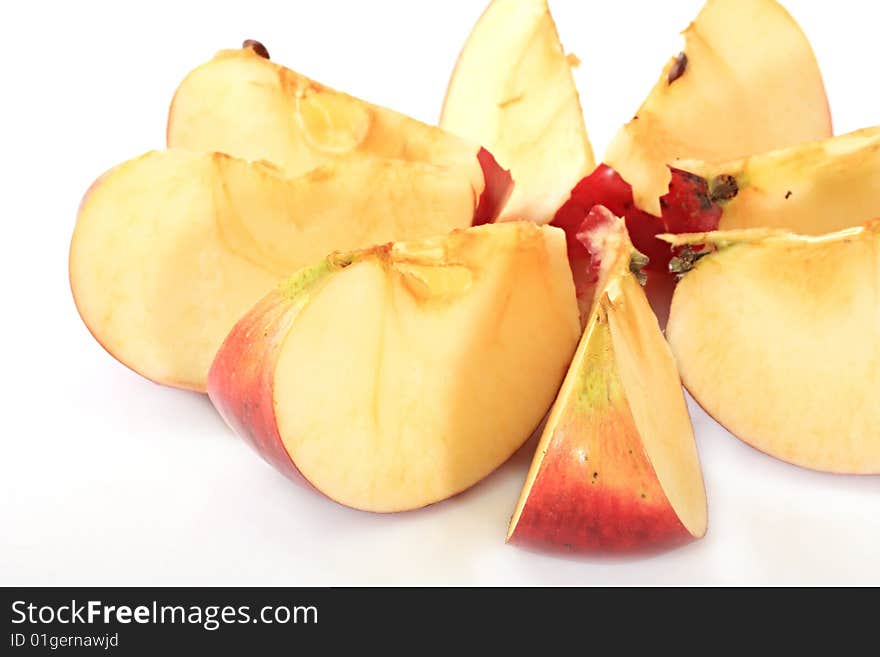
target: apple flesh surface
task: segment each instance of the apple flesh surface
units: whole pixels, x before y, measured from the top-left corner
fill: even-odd
[[[667,549],[704,536],[707,524],[705,491],[692,429],[674,361],[642,289],[630,269],[633,252],[622,221],[600,206],[593,209],[580,235],[599,263],[599,279],[589,320],[563,384],[551,410],[509,528],[508,542],[537,549],[586,554],[640,552]]]
[[[718,250],[699,259],[691,271],[684,274],[673,295],[667,332],[684,384],[698,403],[730,432],[752,446],[783,461],[809,468],[836,473],[880,474],[880,406],[877,402],[880,374],[880,220],[864,226],[820,237],[806,237],[766,230],[732,231],[669,238],[676,244],[715,244]]]
[[[698,222],[688,226],[689,230],[668,230],[675,233],[756,228],[763,227],[781,229],[804,235],[821,235],[860,225],[869,220],[880,217],[880,127],[873,127],[821,141],[812,142],[728,162],[717,163],[683,162],[679,166],[700,178],[710,190],[709,200],[717,209],[718,219],[714,226],[697,228]]]
[[[548,223],[573,186],[593,169],[595,164],[571,70],[571,62],[564,52],[546,0],[493,0],[474,27],[460,55],[449,84],[440,121],[440,127],[487,147],[504,167],[510,170],[516,184],[499,220],[527,220],[542,224]]]
[[[511,177],[485,149],[441,129],[329,88],[257,54],[254,48],[221,51],[210,61],[192,71],[179,86],[170,107],[167,128],[168,147],[210,152],[222,152],[247,160],[264,160],[274,163],[289,176],[297,176],[344,155],[357,155],[406,160],[462,169],[468,173],[478,201],[474,224],[490,222],[498,216],[512,189]]]
[[[477,227],[421,241],[391,244],[333,256],[279,286],[236,325],[217,354],[208,378],[208,395],[231,427],[283,473],[299,481],[305,480],[329,498],[353,508],[385,513],[414,509],[445,499],[475,484],[504,462],[531,434],[551,404],[576,345],[580,329],[572,279],[565,256],[564,234],[556,228],[514,222]]]
[[[466,171],[422,163],[368,158],[340,158],[297,178],[288,179],[273,165],[246,162],[224,155],[173,150],[153,152],[120,165],[99,178],[82,201],[70,249],[70,282],[79,313],[96,339],[116,358],[152,381],[204,392],[208,369],[218,348],[237,320],[278,281],[336,249],[351,249],[394,239],[426,237],[471,225],[475,210],[475,197]]]

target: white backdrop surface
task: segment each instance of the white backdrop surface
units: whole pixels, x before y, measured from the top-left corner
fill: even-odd
[[[628,560],[569,560],[522,551],[504,544],[505,530],[531,455],[525,451],[469,492],[418,513],[378,516],[345,509],[285,480],[232,435],[203,396],[159,387],[138,377],[102,351],[78,318],[67,283],[67,251],[79,199],[94,178],[112,165],[162,145],[168,102],[182,75],[223,47],[237,47],[245,37],[263,40],[275,59],[330,85],[428,121],[436,121],[450,71],[460,47],[483,6],[482,0],[432,2],[392,1],[178,2],[7,2],[0,19],[2,99],[0,103],[0,215],[3,225],[0,395],[5,408],[0,459],[0,584],[133,585],[137,584],[326,585],[359,584],[880,584],[880,477],[842,477],[811,472],[778,462],[743,445],[691,404],[709,498],[710,528],[705,540],[655,558]],[[550,1],[566,47],[583,60],[576,73],[591,139],[599,156],[616,128],[629,118],[678,44],[676,35],[699,10],[700,0]],[[812,41],[825,76],[837,133],[880,123],[875,47],[880,4],[866,0],[785,1]]]

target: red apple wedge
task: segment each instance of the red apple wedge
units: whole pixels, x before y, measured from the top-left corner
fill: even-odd
[[[283,473],[313,487],[336,502],[361,510],[388,512],[418,508],[454,495],[479,481],[507,459],[530,435],[549,408],[577,342],[580,327],[562,231],[523,222],[487,225],[421,241],[390,244],[335,256],[300,272],[274,290],[235,326],[217,355],[207,380],[210,398],[231,427]]]
[[[595,164],[571,70],[571,60],[564,52],[546,0],[492,0],[472,31],[460,55],[449,84],[440,121],[441,127],[487,147],[504,167],[510,170],[516,184],[512,195],[501,215],[501,220],[529,220],[539,223],[548,223],[576,183],[593,170]]]
[[[254,46],[220,52],[209,62],[193,70],[177,89],[169,111],[167,137],[168,147],[213,152],[222,152],[248,160],[265,160],[277,164],[288,176],[297,176],[343,155],[358,155],[400,159],[462,169],[468,173],[479,201],[474,223],[485,223],[495,219],[509,196],[512,186],[510,174],[499,166],[491,154],[480,146],[396,112],[336,91],[271,61]]]
[[[225,155],[172,150],[150,153],[120,165],[103,175],[87,192],[80,208],[70,250],[70,283],[80,315],[98,341],[117,359],[146,377],[163,384],[204,391],[208,368],[218,348],[237,320],[280,279],[336,249],[352,249],[392,239],[423,237],[469,226],[474,218],[476,198],[467,171],[422,163],[368,158],[341,158],[291,180],[270,164],[245,162]]]
[[[880,226],[876,220],[866,225],[819,237],[805,237],[765,229],[667,237],[677,245],[714,244],[717,251],[700,258],[684,274],[674,293],[666,332],[686,387],[698,403],[730,432],[756,448],[791,464],[834,473],[880,474]]]
[[[537,549],[586,554],[650,551],[673,547],[703,536],[707,526],[706,498],[697,450],[678,374],[671,354],[637,278],[631,270],[633,251],[621,219],[599,206],[591,212],[579,233],[598,263],[599,275],[592,311],[573,360],[549,416],[509,528],[508,542]]]

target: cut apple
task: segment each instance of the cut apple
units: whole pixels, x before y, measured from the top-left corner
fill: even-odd
[[[804,144],[726,163],[681,162],[680,167],[701,178],[700,186],[706,190],[706,199],[695,198],[690,205],[705,209],[709,203],[717,207],[715,225],[703,225],[699,230],[725,230],[767,227],[782,229],[805,235],[820,235],[860,225],[869,220],[880,217],[880,127],[873,127],[822,141]]]
[[[725,162],[798,144],[828,138],[832,134],[830,114],[822,78],[811,47],[795,21],[773,0],[709,0],[685,33],[685,50],[667,64],[661,77],[633,119],[620,130],[605,154],[604,164],[577,185],[552,222],[568,231],[570,247],[578,248],[574,232],[594,204],[601,204],[625,219],[634,246],[651,258],[650,269],[664,271],[670,258],[669,247],[655,238],[662,232],[701,232],[716,229],[721,211],[705,198],[710,194],[705,181],[680,170],[682,161]]]
[[[152,380],[169,385],[203,391],[210,362],[234,323],[278,281],[333,250],[358,248],[392,239],[424,237],[471,225],[476,201],[467,171],[421,163],[367,158],[340,159],[298,178],[288,180],[272,165],[247,162],[223,155],[172,150],[151,153],[114,168],[99,179],[86,194],[80,209],[70,251],[70,282],[80,314],[97,340],[120,361]]]
[[[441,127],[487,147],[504,167],[510,170],[516,183],[513,193],[502,213],[501,220],[528,220],[540,223],[548,223],[576,183],[593,170],[595,164],[571,70],[571,62],[563,50],[546,0],[493,0],[475,26],[462,51],[449,84],[440,122]]]
[[[208,395],[231,426],[284,474],[307,481],[332,500],[357,509],[386,512],[414,509],[447,498],[475,484],[502,463],[529,437],[551,404],[578,340],[579,324],[572,281],[565,255],[564,235],[557,229],[523,222],[482,226],[418,242],[392,244],[336,256],[301,272],[275,290],[238,323],[224,343],[209,373]]]
[[[218,151],[249,160],[265,160],[276,164],[289,176],[297,176],[340,156],[353,154],[405,160],[459,168],[469,173],[473,187],[480,200],[474,223],[486,223],[496,218],[512,189],[510,174],[499,166],[488,151],[457,136],[388,109],[374,105],[321,85],[260,55],[254,47],[222,51],[210,61],[192,71],[177,89],[170,108],[167,130],[167,146],[209,152]]]
[[[703,536],[707,526],[705,491],[691,424],[673,358],[636,276],[631,271],[633,250],[622,222],[602,207],[595,207],[580,234],[598,263],[599,279],[589,320],[561,389],[548,418],[509,529],[508,542],[535,548],[580,553],[649,551],[672,547]]]
[[[685,384],[698,403],[729,431],[757,449],[788,462],[813,469],[841,473],[880,474],[880,405],[877,400],[880,385],[880,220],[823,237],[806,237],[765,230],[741,231],[684,236],[667,236],[676,245],[715,244],[718,251],[697,259],[691,271],[685,273],[674,294],[666,332]]]

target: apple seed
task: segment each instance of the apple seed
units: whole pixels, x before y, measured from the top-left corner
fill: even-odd
[[[248,39],[242,42],[242,48],[250,48],[259,56],[265,59],[269,60],[270,56],[268,51],[266,47],[260,42],[252,39]]]

